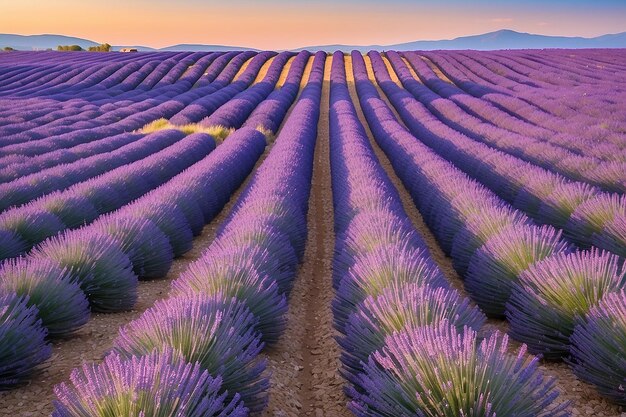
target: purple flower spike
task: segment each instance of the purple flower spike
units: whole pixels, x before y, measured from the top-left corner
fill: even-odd
[[[355,398],[348,406],[359,417],[389,416],[406,417],[420,416],[433,417],[482,416],[569,417],[568,403],[555,403],[559,393],[554,389],[555,380],[545,379],[539,371],[537,358],[526,355],[524,346],[515,354],[507,352],[508,338],[497,333],[482,341],[478,340],[475,332],[467,328],[461,333],[444,320],[437,325],[418,328],[388,336],[385,346],[370,357],[360,381],[365,390],[363,394],[354,392]]]
[[[356,311],[359,304],[369,296],[379,296],[384,289],[399,284],[412,283],[425,286],[449,288],[448,283],[439,270],[428,257],[427,251],[422,249],[406,249],[393,245],[387,245],[357,258],[354,265],[340,283],[335,300],[333,300],[333,309],[336,328],[343,332],[349,316]]]
[[[5,230],[0,230],[0,259],[8,259],[19,255],[25,252],[29,249],[29,244],[13,231]]]
[[[498,233],[502,230],[513,225],[531,224],[528,218],[521,213],[506,206],[502,205],[501,206],[491,207],[483,209],[481,213],[471,215],[465,219],[464,225],[455,236],[451,251],[451,257],[455,268],[461,275],[465,275],[470,261],[475,252],[492,236]]]
[[[511,326],[510,333],[512,337],[528,345],[530,351],[552,360],[559,360],[569,353],[569,338],[577,321],[602,299],[605,294],[617,291],[626,286],[626,271],[620,271],[618,257],[607,252],[601,252],[595,249],[589,252],[563,253],[554,255],[532,266],[519,276],[519,283],[514,286],[507,307],[507,316]]]
[[[21,296],[28,296],[28,306],[33,305],[37,307],[37,315],[51,337],[66,335],[75,331],[81,327],[88,321],[90,314],[88,300],[78,284],[72,280],[71,274],[59,266],[57,262],[47,259],[34,259],[21,258],[5,263],[0,269],[0,293],[16,293]]]
[[[433,288],[412,283],[395,283],[383,291],[381,295],[374,297],[370,296],[360,304],[357,311],[351,315],[346,328],[346,336],[339,340],[344,350],[342,360],[348,372],[355,375],[362,370],[362,363],[366,363],[369,355],[383,347],[386,337],[394,333],[437,323],[443,320],[447,320],[461,332],[466,325],[476,331],[480,329],[487,317],[475,306],[471,306],[469,299],[462,297],[456,290],[443,288]]]
[[[212,376],[197,363],[193,364],[188,363],[175,351],[168,349],[161,353],[155,352],[145,356],[126,359],[115,354],[107,356],[102,364],[87,364],[73,370],[70,376],[70,382],[57,385],[54,389],[57,399],[54,403],[53,417],[93,417],[106,412],[119,417],[144,416],[158,417],[173,416],[202,417],[245,417],[249,413],[236,395],[229,403],[222,391],[221,378]]]
[[[578,377],[596,386],[598,391],[621,406],[626,406],[626,291],[622,291],[608,294],[581,319],[570,338],[573,370]]]
[[[605,224],[602,232],[593,235],[593,244],[597,247],[608,250],[620,256],[622,260],[626,259],[626,215],[618,215],[612,220]]]
[[[570,245],[561,239],[561,233],[548,226],[541,227],[520,225],[514,225],[489,238],[485,244],[471,258],[465,283],[467,291],[486,314],[492,317],[504,317],[505,311],[505,305],[510,296],[513,284],[518,281],[519,274],[535,263],[553,254],[572,251]]]
[[[47,238],[55,235],[66,228],[62,221],[56,215],[44,210],[26,207],[26,208],[8,212],[0,216],[0,230],[13,232],[28,244],[29,248]]]
[[[164,277],[168,272],[172,264],[174,256],[172,248],[166,235],[150,220],[138,217],[118,216],[107,216],[97,222],[97,230],[114,238],[121,245],[122,249],[130,259],[133,265],[133,271],[140,278],[148,279]]]
[[[174,294],[185,294],[202,293],[214,296],[220,294],[228,298],[234,297],[244,302],[258,320],[256,327],[261,333],[263,341],[269,345],[276,343],[285,325],[285,314],[287,310],[286,297],[278,292],[278,286],[270,277],[261,275],[253,269],[248,268],[245,264],[226,264],[205,257],[190,265],[180,278],[172,282],[172,290]]]
[[[597,189],[585,183],[580,183],[569,183],[559,184],[550,194],[547,198],[542,201],[539,210],[537,217],[541,222],[554,225],[556,227],[562,228],[566,225],[569,218],[579,205],[592,198],[598,193]]]
[[[243,303],[233,298],[223,298],[221,294],[210,296],[203,294],[196,295],[177,297],[158,302],[138,318],[122,328],[114,346],[114,352],[128,356],[139,356],[148,354],[155,349],[163,351],[171,347],[180,352],[187,361],[193,363],[197,362],[213,376],[220,376],[222,380],[222,388],[230,393],[227,398],[231,401],[238,393],[246,407],[253,411],[261,411],[267,402],[266,392],[268,387],[268,381],[262,374],[266,363],[258,359],[258,355],[263,346],[255,329],[256,319]]]
[[[42,207],[59,218],[64,223],[67,228],[75,228],[91,222],[98,217],[99,213],[94,206],[86,197],[78,195],[69,195],[59,193],[53,196],[47,195],[43,201]]]
[[[174,203],[169,201],[165,201],[156,194],[151,199],[142,199],[139,205],[130,207],[123,213],[151,220],[168,238],[176,258],[180,256],[192,249],[193,243],[193,233],[181,209]]]
[[[586,247],[590,246],[593,235],[601,232],[606,224],[618,216],[626,217],[626,196],[613,194],[600,194],[586,201],[578,206],[572,214],[564,228],[566,236],[581,246]]]
[[[47,333],[37,316],[37,309],[33,306],[28,307],[28,297],[21,297],[13,293],[0,295],[0,391],[12,388],[23,382],[35,372],[38,366],[50,357],[52,352],[51,346],[46,343],[45,338]]]
[[[120,245],[114,238],[86,230],[67,233],[50,239],[43,243],[33,250],[33,259],[43,258],[54,260],[62,267],[67,269],[72,277],[72,281],[77,282],[88,297],[92,311],[105,312],[127,311],[134,306],[137,298],[137,277],[132,270],[132,264]]]

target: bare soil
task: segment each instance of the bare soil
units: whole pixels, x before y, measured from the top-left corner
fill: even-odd
[[[319,122],[308,216],[308,238],[303,262],[296,277],[289,301],[287,328],[277,345],[267,352],[272,373],[269,407],[263,415],[268,416],[312,416],[316,417],[331,416],[351,416],[345,407],[346,399],[342,390],[343,380],[339,374],[339,349],[334,337],[336,333],[332,325],[333,319],[330,307],[334,294],[331,281],[331,265],[334,243],[332,197],[330,179],[328,115],[329,111],[329,83],[331,60],[330,56],[326,62],[322,95],[321,113]]]

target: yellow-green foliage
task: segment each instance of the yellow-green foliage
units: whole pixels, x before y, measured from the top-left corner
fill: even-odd
[[[77,45],[60,45],[58,46],[57,47],[57,51],[82,51],[84,50],[81,46]]]
[[[269,129],[268,129],[261,125],[260,125],[256,127],[256,130],[262,133],[266,138],[266,142],[269,144],[273,142],[275,138],[275,134]]]
[[[175,125],[170,123],[167,119],[161,118],[145,125],[139,132],[147,134],[166,129],[174,129],[179,130],[186,134],[199,133],[205,133],[211,135],[218,141],[222,141],[228,137],[234,130],[223,126],[211,126],[207,127],[197,124]]]
[[[105,43],[95,46],[90,46],[88,49],[88,51],[93,52],[110,52],[111,50],[111,45],[107,43]]]

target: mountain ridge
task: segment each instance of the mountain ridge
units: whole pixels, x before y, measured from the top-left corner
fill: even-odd
[[[466,49],[483,50],[565,48],[571,49],[588,48],[626,48],[626,32],[602,35],[590,38],[543,35],[519,32],[508,29],[501,30],[475,35],[463,36],[451,39],[437,40],[422,40],[386,45],[320,45],[297,48],[293,51],[307,50],[314,51],[357,50],[363,52],[371,50],[443,50]],[[76,44],[85,49],[100,43],[87,39],[69,36],[52,34],[30,35],[0,34],[0,47],[8,46],[20,50],[56,49],[58,45]],[[121,45],[113,46],[114,51],[127,46],[136,48],[140,51],[208,51],[247,50],[257,51],[259,49],[237,46],[182,43],[161,48],[154,48],[146,46],[137,46]]]

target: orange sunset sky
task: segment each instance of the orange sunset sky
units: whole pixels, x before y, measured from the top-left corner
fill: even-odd
[[[22,34],[54,33],[80,37],[116,45],[138,45],[161,47],[179,43],[196,43],[247,46],[262,49],[282,49],[325,44],[388,44],[426,39],[443,39],[486,32],[503,28],[541,34],[591,36],[626,31],[626,1],[605,0],[585,1],[580,0],[476,1],[446,0],[434,1],[406,1],[402,0],[372,1],[339,0],[297,1],[272,0],[266,1],[234,0],[227,2],[188,0],[175,1],[117,0],[95,1],[63,0],[30,0],[12,1],[0,0],[0,32]]]

